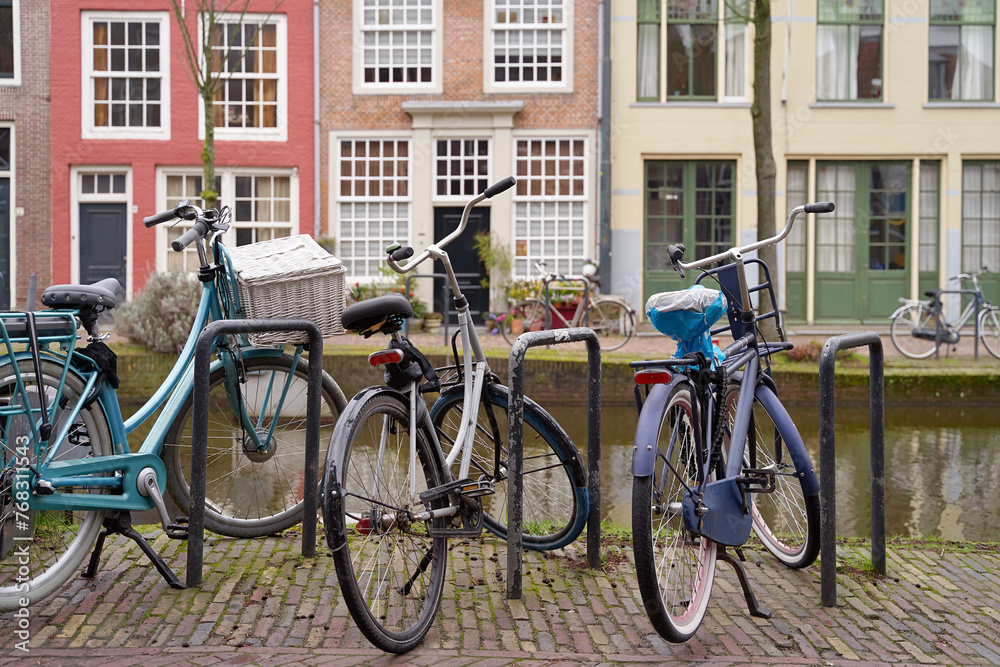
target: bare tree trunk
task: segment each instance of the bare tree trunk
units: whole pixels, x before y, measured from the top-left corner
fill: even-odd
[[[215,163],[214,140],[214,113],[213,102],[214,94],[204,88],[201,93],[205,117],[204,125],[205,137],[202,153],[203,167],[203,183],[202,196],[205,208],[216,208],[219,194],[215,186]]]
[[[773,155],[772,144],[771,84],[770,77],[771,27],[770,0],[754,0],[753,22],[755,27],[754,52],[754,81],[753,100],[751,108],[756,164],[757,204],[757,229],[758,239],[768,238],[776,234],[776,167]],[[759,258],[766,263],[775,282],[778,278],[777,246],[769,246],[758,250]],[[768,340],[777,340],[774,320],[766,320],[761,327],[762,336]],[[765,311],[777,308],[777,304],[769,304],[769,298],[766,292],[760,292],[760,310]]]

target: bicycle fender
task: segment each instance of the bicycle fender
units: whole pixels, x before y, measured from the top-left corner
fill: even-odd
[[[817,496],[819,492],[819,481],[814,467],[809,457],[802,439],[790,416],[773,391],[768,386],[758,386],[755,393],[756,397],[767,410],[783,438],[785,447],[791,456],[805,496]]]
[[[661,424],[662,415],[674,387],[684,380],[682,376],[675,375],[669,383],[653,385],[644,403],[637,422],[632,463],[632,475],[636,477],[652,476],[657,452],[658,437]]]

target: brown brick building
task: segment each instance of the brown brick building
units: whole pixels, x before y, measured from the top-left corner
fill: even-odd
[[[599,17],[597,0],[542,0],[320,0],[320,63],[320,201],[323,233],[336,238],[338,253],[356,282],[377,277],[384,246],[393,241],[408,242],[419,250],[455,227],[462,205],[489,184],[513,174],[519,186],[478,209],[467,233],[448,248],[458,272],[484,273],[472,249],[474,233],[487,233],[512,251],[514,276],[533,274],[535,261],[545,260],[550,271],[579,274],[583,259],[596,256],[596,217]],[[423,282],[420,296],[430,298],[430,281]],[[430,264],[418,270],[430,274]]]
[[[51,283],[50,124],[49,33],[49,3],[18,0],[0,0],[0,310],[25,305],[31,272],[37,274],[38,292]]]

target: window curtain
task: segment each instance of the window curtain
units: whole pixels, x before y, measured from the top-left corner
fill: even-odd
[[[742,23],[728,22],[724,25],[725,31],[725,97],[746,97],[746,25]]]
[[[816,225],[817,241],[817,270],[821,272],[854,272],[855,165],[824,165],[817,168],[817,200],[822,201],[836,201],[837,210],[833,217],[823,216],[822,221],[818,220]]]
[[[1000,266],[1000,164],[989,164],[983,166],[982,222],[981,227],[982,238],[981,243],[982,252],[980,261],[981,265],[986,266],[995,272]],[[970,271],[978,270],[979,267],[968,267]]]
[[[659,99],[659,34],[660,28],[659,24],[649,23],[643,23],[638,26],[638,54],[637,59],[638,83],[637,98],[642,99]]]
[[[806,265],[806,249],[805,245],[806,233],[806,216],[801,216],[794,224],[785,243],[788,272],[804,272]],[[806,203],[806,196],[807,166],[802,164],[788,166],[786,187],[787,197],[787,208],[790,210],[795,207]]]
[[[856,100],[858,96],[858,60],[860,44],[860,32],[858,26],[834,25],[819,25],[817,32],[818,71],[817,76],[817,99],[822,100]]]
[[[993,26],[962,26],[960,62],[961,82],[961,99],[970,100],[982,100],[993,99]],[[953,97],[957,94],[953,87]]]

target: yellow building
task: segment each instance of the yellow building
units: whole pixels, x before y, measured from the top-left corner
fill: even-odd
[[[779,252],[779,299],[792,322],[886,322],[901,297],[917,297],[930,288],[956,288],[947,278],[984,267],[1000,273],[1000,104],[997,100],[996,0],[778,0],[771,5],[773,37],[770,69],[779,230],[789,209],[807,201],[835,201],[836,213],[803,217]],[[664,259],[667,243],[685,242],[690,259],[756,239],[756,186],[751,114],[754,34],[741,9],[723,0],[612,0],[611,177],[612,291],[627,294],[639,309],[650,294],[684,285]],[[982,280],[988,300],[1000,301],[1000,276]]]

